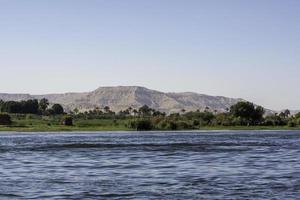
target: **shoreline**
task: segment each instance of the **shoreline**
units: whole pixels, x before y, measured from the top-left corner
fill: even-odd
[[[169,130],[154,130],[142,131],[121,127],[83,127],[71,126],[69,127],[65,126],[37,127],[33,126],[27,127],[16,127],[0,126],[0,133],[25,132],[39,133],[48,132],[58,133],[61,132],[189,132],[222,131],[300,131],[300,127],[290,127],[284,126],[280,127],[256,126],[249,126],[251,127],[243,126],[235,126],[237,127],[231,126],[227,127],[225,126],[219,127],[215,126],[209,127],[205,127],[198,129],[191,129]]]

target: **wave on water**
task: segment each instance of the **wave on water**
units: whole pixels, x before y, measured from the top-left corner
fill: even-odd
[[[299,132],[236,132],[202,133],[176,133],[106,133],[93,134],[73,133],[67,134],[11,135],[0,136],[0,199],[45,199],[49,200],[60,199],[225,199],[267,199],[271,197],[275,199],[299,199],[300,175],[300,136]]]

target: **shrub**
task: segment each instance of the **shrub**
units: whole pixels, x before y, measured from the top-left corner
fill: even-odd
[[[274,126],[275,124],[275,122],[274,121],[270,119],[266,119],[263,125],[268,126]]]
[[[200,121],[198,120],[193,120],[193,125],[195,126],[199,126],[200,125]]]
[[[131,121],[129,124],[129,128],[131,128],[135,129],[139,131],[143,131],[152,130],[154,128],[152,122],[150,120],[144,119],[140,119],[142,120]]]
[[[296,127],[297,125],[297,123],[293,120],[292,120],[288,122],[288,126],[291,127]]]
[[[177,128],[182,130],[187,129],[192,129],[192,126],[186,122],[184,121],[180,121],[178,122],[177,123]]]
[[[129,121],[127,125],[128,128],[136,129],[136,121]]]
[[[232,123],[234,124],[232,125],[238,126],[245,125],[245,121],[244,123],[242,119],[238,117],[239,118],[233,118]]]
[[[113,121],[113,125],[114,125],[118,126],[119,124],[117,120],[115,118]]]
[[[174,122],[173,121],[169,121],[167,125],[167,129],[170,130],[177,130],[178,129],[178,125]]]
[[[0,125],[10,125],[12,123],[10,115],[6,114],[0,114]]]
[[[69,116],[68,116],[64,118],[63,123],[65,126],[73,126],[73,118]]]
[[[155,123],[155,127],[156,127],[161,130],[162,130],[166,129],[167,125],[167,121],[166,120],[162,120],[158,123]]]

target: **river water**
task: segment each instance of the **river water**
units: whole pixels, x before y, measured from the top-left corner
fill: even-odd
[[[207,132],[123,132],[77,133],[0,133],[0,199],[123,199],[256,199],[300,199],[300,131],[209,131]]]

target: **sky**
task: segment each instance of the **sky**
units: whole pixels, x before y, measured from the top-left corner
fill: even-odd
[[[190,91],[204,94],[243,98],[271,109],[300,109],[300,93],[298,89],[300,73],[300,0],[253,0],[249,1],[237,0],[88,0],[0,0],[0,93],[27,93],[36,94],[91,91],[101,86],[138,85],[166,92],[179,92]]]

